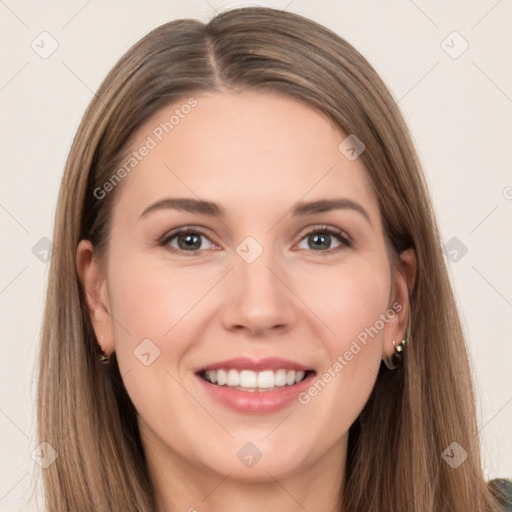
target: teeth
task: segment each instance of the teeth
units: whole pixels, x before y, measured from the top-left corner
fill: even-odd
[[[257,376],[257,387],[260,388],[266,388],[264,389],[273,388],[275,385],[275,375],[273,371],[271,370],[267,370],[265,371],[259,372]]]
[[[208,380],[212,383],[217,383],[217,379],[218,379],[216,371],[209,370],[205,372],[205,376],[207,380]]]
[[[299,371],[282,369],[276,370],[266,370],[259,372],[248,370],[239,371],[235,369],[221,369],[217,370],[209,370],[205,371],[204,376],[205,380],[220,386],[224,386],[248,389],[270,389],[275,387],[290,386],[300,382],[305,378],[305,371]]]
[[[233,387],[235,386],[239,386],[240,384],[240,376],[239,372],[233,369],[230,369],[227,374],[227,386]]]
[[[216,372],[217,384],[220,385],[225,385],[227,382],[227,374],[225,370],[219,370]]]
[[[257,387],[257,374],[253,371],[246,370],[242,370],[240,373],[240,381],[239,385],[242,387],[249,388]],[[235,371],[237,370],[232,370]]]
[[[275,372],[275,385],[278,386],[285,386],[286,384],[286,379],[287,371],[283,369],[280,369]]]

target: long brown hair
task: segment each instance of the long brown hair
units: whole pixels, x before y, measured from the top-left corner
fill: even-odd
[[[109,180],[121,162],[129,140],[141,124],[166,105],[209,91],[226,89],[267,90],[293,97],[326,115],[344,134],[354,134],[366,145],[362,158],[377,196],[392,260],[396,262],[400,252],[412,246],[417,254],[417,272],[407,333],[408,342],[402,369],[391,371],[382,364],[375,387],[361,414],[350,428],[345,483],[341,491],[345,511],[378,512],[396,510],[479,512],[499,510],[482,473],[473,389],[466,346],[441,246],[441,239],[422,171],[406,125],[388,89],[364,57],[339,36],[324,27],[299,15],[263,7],[239,8],[219,14],[208,23],[187,19],[169,22],[151,31],[121,58],[102,83],[86,111],[73,142],[66,165],[58,200],[39,362],[38,407],[38,438],[55,448],[59,458],[42,473],[48,512],[90,511],[101,512],[153,511],[157,508],[137,424],[136,412],[127,394],[114,355],[109,366],[99,365],[95,348],[96,341],[75,266],[76,249],[80,239],[90,239],[101,255],[108,247],[112,208],[121,184],[99,201],[93,192]],[[456,469],[446,462],[441,454],[455,441],[468,453],[468,458]]]

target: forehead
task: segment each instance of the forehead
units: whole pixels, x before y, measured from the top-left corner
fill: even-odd
[[[377,202],[361,158],[349,161],[339,149],[339,144],[348,136],[330,122],[326,116],[298,100],[276,93],[248,91],[234,92],[200,94],[186,98],[163,108],[137,130],[130,144],[130,150],[139,153],[136,163],[125,178],[121,194],[139,214],[148,203],[167,196],[198,197],[228,204],[227,210],[236,209],[237,213],[255,213],[256,205],[261,213],[268,212],[272,206],[282,209],[298,201],[329,197],[347,197],[364,202],[372,217],[378,216]]]

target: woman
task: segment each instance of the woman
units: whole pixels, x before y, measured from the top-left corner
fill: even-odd
[[[59,457],[43,472],[48,511],[274,510],[363,511],[504,511],[504,480],[488,486],[482,473],[473,393],[467,351],[424,178],[406,127],[389,92],[371,66],[355,49],[326,28],[297,15],[265,8],[244,8],[221,13],[206,25],[194,20],[178,20],[158,27],[128,51],[105,79],[87,110],[70,150],[58,203],[40,362],[39,438],[54,447]]]

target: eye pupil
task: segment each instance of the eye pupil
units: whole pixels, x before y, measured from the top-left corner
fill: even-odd
[[[200,235],[194,234],[185,234],[187,235],[182,235],[178,237],[178,244],[180,247],[180,249],[199,249],[201,245]],[[184,244],[181,244],[181,241],[184,241]]]
[[[313,245],[317,247],[327,247],[327,249],[330,245],[328,236],[329,237],[331,235],[321,234],[315,234],[310,237],[313,241]],[[324,243],[322,245],[322,241],[323,239]]]

